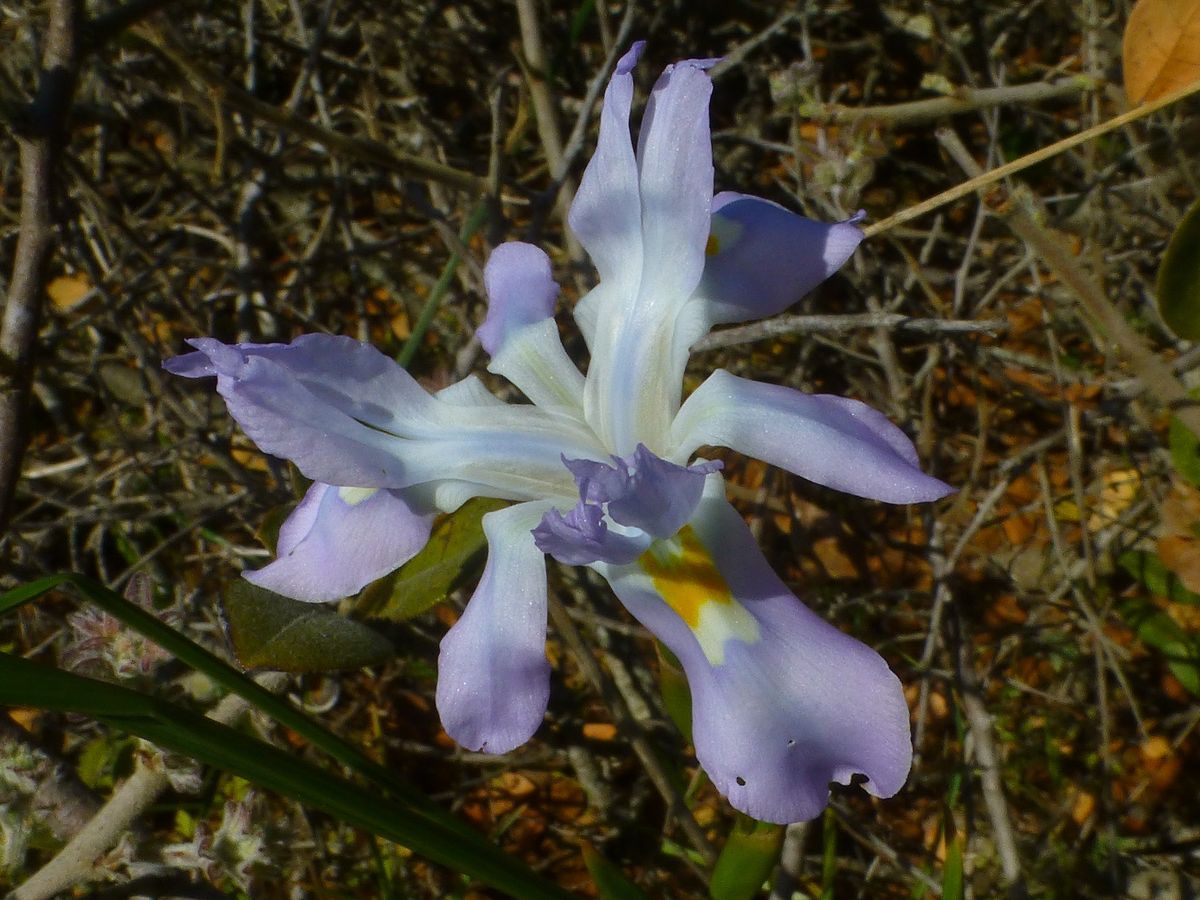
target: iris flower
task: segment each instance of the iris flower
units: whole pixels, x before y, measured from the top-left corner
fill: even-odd
[[[690,347],[715,325],[757,319],[780,312],[839,268],[863,238],[853,223],[824,224],[804,219],[767,200],[734,193],[715,194],[708,114],[711,59],[669,65],[652,89],[635,146],[629,122],[640,42],[619,61],[603,100],[598,143],[570,212],[569,224],[597,267],[600,281],[572,310],[591,354],[585,378],[564,350],[553,314],[559,291],[546,253],[529,243],[505,243],[492,253],[484,270],[489,309],[477,335],[490,357],[489,371],[512,382],[531,403],[505,404],[472,376],[432,395],[377,349],[345,337],[313,334],[282,344],[224,344],[208,337],[189,341],[196,351],[167,361],[168,371],[190,378],[213,376],[233,418],[263,451],[293,461],[314,484],[280,531],[277,560],[244,576],[256,584],[302,601],[329,601],[351,594],[409,560],[428,539],[431,518],[479,495],[515,501],[482,519],[489,549],[483,575],[463,614],[441,642],[436,699],[444,729],[465,748],[503,754],[526,742],[540,726],[547,706],[550,670],[546,655],[547,554],[566,564],[588,566],[605,579],[627,610],[679,658],[691,687],[695,754],[717,789],[752,818],[781,823],[811,819],[827,805],[829,784],[865,775],[865,790],[886,798],[903,786],[911,760],[908,712],[899,681],[878,654],[809,611],[768,566],[743,519],[726,499],[719,463],[694,458],[700,447],[727,447],[833,489],[894,504],[935,500],[951,489],[920,471],[912,442],[880,413],[856,400],[803,393],[716,370],[684,400],[681,387]]]

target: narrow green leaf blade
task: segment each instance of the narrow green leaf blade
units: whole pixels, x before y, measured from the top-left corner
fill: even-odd
[[[837,872],[837,824],[836,815],[832,806],[825,808],[823,816],[822,840],[823,844],[822,857],[821,900],[833,900],[834,894],[834,883]]]
[[[428,543],[418,554],[393,573],[373,583],[361,592],[355,604],[355,613],[366,618],[376,618],[392,621],[404,621],[426,611],[444,600],[454,590],[481,570],[486,554],[486,543],[481,520],[486,513],[508,506],[508,502],[489,498],[475,498],[465,503],[453,513],[443,517],[435,524]]]
[[[224,606],[230,639],[238,659],[244,667],[251,669],[273,669],[297,673],[359,668],[383,662],[394,655],[394,648],[385,637],[365,624],[341,615],[326,605],[293,600],[258,587],[242,579],[237,579],[226,592]]]
[[[448,829],[417,811],[386,801],[375,791],[367,790],[274,747],[204,717],[128,689],[78,676],[6,654],[0,654],[0,705],[26,705],[93,716],[123,730],[321,810],[349,824],[405,846],[426,857],[520,897],[566,900],[570,895],[546,881],[477,835],[469,843],[457,829]]]
[[[942,892],[942,900],[963,900],[965,887],[964,874],[964,851],[962,835],[956,834],[947,843],[945,861],[943,867]]]
[[[589,844],[583,842],[581,849],[583,859],[596,887],[600,900],[649,900],[648,896],[617,867]]]
[[[1157,282],[1157,296],[1159,311],[1163,320],[1179,337],[1189,340],[1200,340],[1200,202],[1196,202],[1187,212],[1172,236],[1159,268]]]
[[[128,627],[132,628],[172,654],[185,664],[205,674],[220,686],[244,698],[258,709],[327,753],[336,760],[377,785],[398,800],[421,811],[442,826],[459,832],[467,846],[480,839],[478,834],[386,769],[300,711],[262,687],[223,660],[166,625],[157,618],[96,581],[78,574],[67,573],[46,577],[0,596],[0,611],[10,609],[35,599],[53,588],[67,584]]]
[[[710,880],[709,891],[713,900],[749,900],[759,895],[765,882],[778,862],[782,850],[786,830],[785,826],[757,821],[739,813],[732,830],[717,860]]]
[[[690,690],[682,665],[671,651],[656,639],[655,644],[659,659],[658,676],[659,688],[667,714],[688,743],[692,740],[692,704]]]

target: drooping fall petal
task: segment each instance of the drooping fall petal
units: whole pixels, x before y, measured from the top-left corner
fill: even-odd
[[[903,786],[911,763],[908,711],[899,681],[876,652],[815,616],[784,586],[765,561],[746,525],[724,498],[720,476],[711,476],[693,520],[673,540],[656,542],[638,562],[627,566],[595,565],[630,612],[670,648],[683,664],[692,696],[694,742],[699,763],[735,808],[764,821],[786,823],[814,818],[826,806],[830,781],[848,784],[859,773],[867,778],[862,787],[880,797],[892,796]]]
[[[263,568],[242,573],[247,580],[260,587],[295,599],[318,602],[336,600],[352,595],[372,581],[387,574],[412,558],[427,542],[430,532],[432,515],[414,513],[400,492],[383,489],[341,488],[314,482],[301,502],[280,528],[276,559]]]
[[[541,723],[548,702],[550,666],[546,656],[547,590],[544,555],[536,546],[531,532],[550,504],[532,501],[487,514],[482,520],[488,543],[488,557],[483,575],[462,616],[442,640],[439,658],[436,702],[444,729],[457,743],[472,750],[504,754],[528,740]]]

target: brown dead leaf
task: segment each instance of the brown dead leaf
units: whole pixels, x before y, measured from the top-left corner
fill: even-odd
[[[617,727],[609,723],[598,723],[588,722],[583,725],[582,732],[585,738],[598,741],[611,741],[615,739],[617,735]]]
[[[92,285],[85,275],[77,273],[53,278],[46,286],[46,291],[53,307],[58,312],[66,312],[76,307],[87,298],[92,289]]]
[[[1132,105],[1150,101],[1200,80],[1200,0],[1139,0],[1131,14],[1125,30],[1123,42],[1123,59],[1126,94]]]

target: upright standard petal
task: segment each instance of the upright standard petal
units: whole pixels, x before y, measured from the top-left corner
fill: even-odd
[[[642,125],[637,156],[641,218],[640,273],[631,287],[622,275],[617,289],[602,283],[587,317],[595,320],[584,405],[586,418],[606,445],[619,455],[629,455],[640,441],[657,453],[663,453],[671,419],[678,407],[687,347],[676,340],[676,322],[702,275],[709,224],[713,174],[708,119],[711,82],[704,70],[711,61],[686,61],[667,68],[654,88]]]
[[[706,304],[708,317],[711,323],[738,322],[775,315],[793,304],[840,268],[863,240],[863,232],[851,222],[825,223],[801,217],[772,202],[743,194],[724,192],[714,197],[706,263],[696,297]]]
[[[786,588],[766,563],[745,523],[724,498],[720,476],[711,476],[693,520],[673,540],[656,542],[639,561],[626,567],[595,565],[627,608],[681,659],[692,695],[694,743],[698,760],[717,788],[737,809],[766,822],[787,823],[815,818],[827,804],[829,782],[850,783],[856,774],[866,775],[865,790],[880,797],[891,796],[903,786],[912,760],[907,709],[900,682],[877,653],[815,616]]]
[[[276,560],[261,569],[242,573],[253,584],[294,599],[316,602],[337,600],[350,595],[411,559],[428,542],[432,516],[415,513],[399,491],[337,487],[317,482],[310,487],[305,497],[280,528]]]
[[[702,445],[723,446],[759,459],[820,484],[858,496],[894,503],[930,502],[951,493],[955,489],[919,470],[916,451],[908,437],[882,414],[859,401],[828,395],[808,395],[792,389],[743,379],[718,369],[686,400],[672,426],[671,458],[685,460]]]
[[[482,520],[488,543],[488,557],[483,576],[462,617],[443,638],[439,657],[436,702],[444,729],[457,743],[471,750],[502,754],[527,741],[540,725],[548,703],[550,666],[546,658],[547,587],[544,556],[534,543],[531,531],[551,505],[543,502],[529,502],[487,514]]]
[[[629,130],[629,118],[634,88],[632,73],[645,46],[645,41],[639,41],[620,59],[606,89],[602,107],[597,148],[585,170],[569,214],[568,223],[596,266],[602,280],[631,289],[639,282],[642,262],[641,209],[638,185],[638,169]]]

